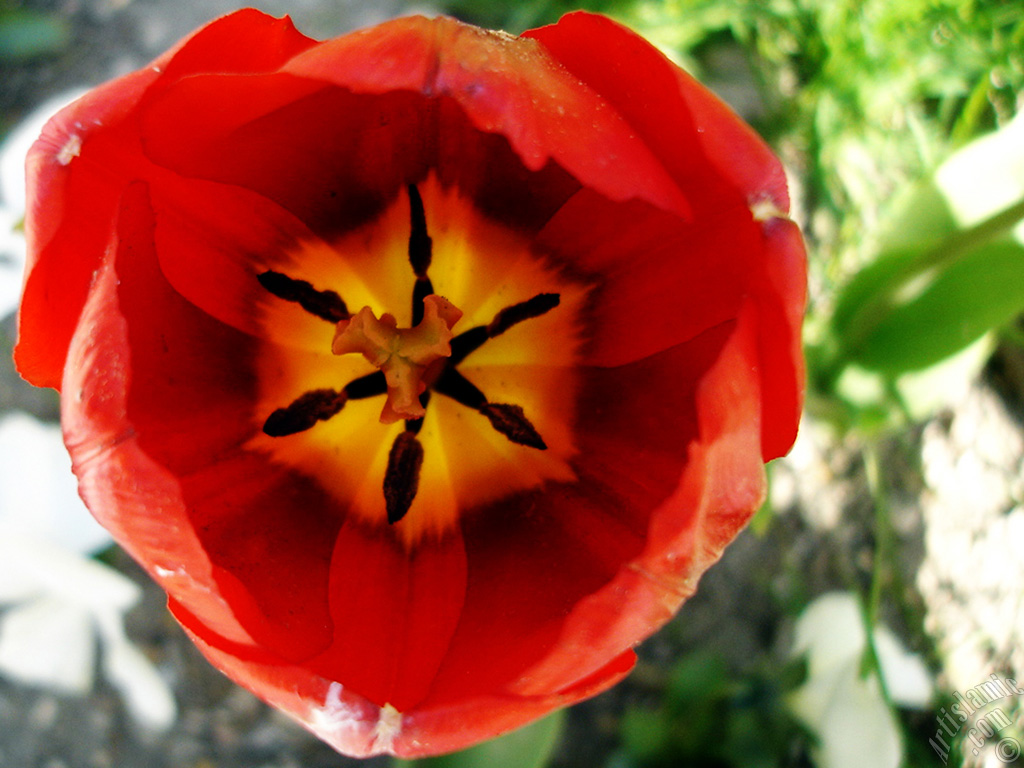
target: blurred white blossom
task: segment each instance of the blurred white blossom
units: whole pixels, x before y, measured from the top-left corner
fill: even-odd
[[[111,542],[108,535],[97,525],[80,500],[58,426],[43,424],[25,414],[9,414],[0,421],[0,674],[17,683],[46,687],[63,694],[84,695],[92,689],[98,647],[104,675],[119,690],[131,715],[143,727],[157,732],[169,728],[177,715],[174,698],[154,667],[124,634],[123,615],[140,601],[141,589],[128,578],[87,555]]]
[[[861,673],[867,638],[858,598],[850,592],[824,594],[807,607],[797,622],[793,654],[807,657],[808,675],[806,682],[787,700],[793,712],[820,740],[812,755],[818,768],[897,768],[901,763],[903,748],[894,713],[886,702],[877,676],[873,671],[865,676]],[[876,625],[873,634],[880,667],[893,704],[914,708],[926,707],[932,695],[931,679],[921,659],[907,651],[893,633],[884,626]]]

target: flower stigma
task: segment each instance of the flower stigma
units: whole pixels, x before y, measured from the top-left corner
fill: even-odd
[[[330,246],[310,244],[257,277],[270,298],[265,322],[308,325],[318,354],[268,355],[261,363],[262,435],[253,440],[277,459],[311,475],[361,519],[372,524],[387,521],[410,546],[426,534],[443,535],[465,511],[548,482],[576,479],[568,461],[574,451],[571,428],[575,405],[579,316],[588,288],[564,276],[531,249],[527,238],[479,215],[455,188],[444,188],[432,177],[412,186],[378,219]],[[324,346],[333,353],[333,364],[321,357]]]
[[[432,294],[424,298],[424,316],[415,328],[398,330],[396,317],[385,312],[379,320],[368,305],[350,319],[338,322],[331,350],[336,355],[359,353],[372,365],[383,372],[387,383],[387,399],[380,419],[383,424],[393,423],[401,419],[417,419],[425,416],[425,409],[418,399],[427,387],[427,372],[441,370],[434,364],[451,355],[450,342],[453,336],[451,329],[463,313],[441,297]]]

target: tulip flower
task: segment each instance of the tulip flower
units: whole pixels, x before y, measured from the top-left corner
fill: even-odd
[[[786,452],[794,439],[803,391],[799,331],[805,292],[804,252],[779,161],[734,113],[639,37],[604,17],[579,13],[516,38],[443,19],[405,18],[320,43],[280,21],[248,9],[211,23],[148,67],[94,90],[51,120],[29,156],[28,263],[15,359],[26,379],[61,389],[63,429],[83,497],[92,512],[167,591],[170,610],[214,665],[348,755],[423,756],[467,747],[606,689],[632,669],[635,645],[668,620],[764,498],[764,462]]]

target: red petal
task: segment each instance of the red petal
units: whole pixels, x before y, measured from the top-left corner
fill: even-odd
[[[710,368],[701,377],[696,390],[696,429],[699,437],[688,444],[686,461],[675,487],[650,515],[645,550],[630,562],[625,562],[611,581],[591,595],[579,600],[561,625],[557,643],[547,657],[524,674],[525,693],[558,684],[579,669],[578,665],[594,664],[646,637],[671,617],[685,599],[694,592],[700,575],[712,564],[758,508],[766,490],[759,444],[759,389],[757,380],[745,375],[756,354],[755,315],[746,310]],[[718,344],[713,334],[702,341],[703,354],[711,354]]]
[[[288,63],[284,71],[328,81],[362,94],[409,90],[435,97],[447,96],[458,102],[478,130],[505,135],[528,168],[539,171],[549,158],[605,195],[618,200],[637,196],[684,215],[689,206],[665,174],[660,162],[605,105],[532,42],[442,19],[403,18],[327,42]],[[581,141],[576,126],[587,125],[586,141]]]
[[[136,106],[146,92],[198,71],[249,72],[275,68],[313,43],[296,31],[289,20],[276,20],[253,10],[242,10],[207,25],[145,68],[95,89],[53,117],[27,158],[27,196],[26,227],[29,254],[19,320],[19,341],[15,352],[18,369],[25,378],[40,386],[59,387],[68,346],[94,274],[101,260],[124,185],[144,175],[133,118]],[[242,37],[248,44],[240,48],[235,42]]]
[[[759,277],[752,285],[753,301],[757,305],[758,319],[759,371],[762,390],[762,458],[766,461],[785,455],[795,440],[803,404],[805,373],[801,331],[807,291],[805,247],[798,227],[792,221],[774,218],[761,223],[765,254]]]
[[[259,428],[252,414],[253,375],[249,363],[259,355],[256,341],[211,319],[172,290],[160,272],[154,250],[154,219],[144,184],[128,189],[119,219],[116,258],[103,266],[71,348],[63,401],[66,438],[87,503],[97,516],[207,630],[235,643],[256,643],[266,651],[296,661],[326,649],[333,635],[327,604],[330,561],[334,535],[341,524],[341,511],[314,483],[272,465],[267,459],[242,447]]]
[[[628,632],[614,629],[625,620],[608,621],[609,641],[594,627],[587,636],[566,634],[565,621],[583,603],[618,580],[620,571],[643,553],[652,514],[672,496],[685,469],[691,444],[699,438],[693,400],[697,384],[724,344],[731,328],[722,328],[699,339],[629,366],[586,369],[579,401],[578,457],[572,461],[578,483],[549,485],[543,490],[506,499],[470,514],[463,526],[469,563],[468,590],[462,619],[425,708],[497,691],[533,696],[572,686],[633,645],[669,617],[663,610],[655,615],[642,607]],[[633,611],[633,604],[621,600],[615,610],[625,614]],[[676,515],[690,522],[685,508],[676,508]],[[542,675],[536,669],[541,663],[547,671]],[[502,638],[516,637],[514,645]]]
[[[745,294],[751,290],[752,272],[765,257],[760,228],[745,205],[724,207],[714,215],[687,222],[642,203],[613,204],[584,189],[568,201],[536,238],[541,249],[581,270],[597,284],[591,300],[597,309],[591,318],[592,336],[583,360],[590,365],[615,366],[642,359],[689,340],[712,327],[735,318]]]
[[[127,340],[128,328],[116,302],[118,278],[112,258],[100,268],[73,339],[63,384],[62,423],[83,499],[105,527],[144,565],[154,578],[192,610],[218,634],[242,644],[250,641],[223,595],[215,588],[213,567],[188,518],[178,477],[147,455],[140,445],[136,430],[126,417],[132,360]],[[147,210],[144,187],[136,187],[128,192],[120,215],[117,235],[111,240],[111,250],[125,255],[151,244],[152,220]]]
[[[348,755],[362,757],[389,753],[408,758],[414,758],[459,750],[523,725],[552,711],[593,696],[620,681],[633,667],[635,656],[630,650],[611,660],[598,672],[569,688],[538,697],[520,697],[504,694],[485,695],[407,714],[388,712],[343,686],[313,674],[306,668],[285,665],[224,650],[207,642],[203,635],[191,632],[188,618],[175,613],[206,657],[227,675],[296,719],[333,747]]]
[[[592,335],[583,360],[590,365],[615,366],[658,353],[736,317],[746,301],[757,305],[759,359],[751,363],[760,376],[763,392],[763,444],[765,461],[786,454],[795,437],[802,405],[804,370],[801,349],[801,328],[806,296],[806,252],[798,229],[794,223],[779,217],[757,222],[745,206],[723,211],[688,223],[640,203],[611,204],[584,190],[571,198],[537,236],[541,248],[591,275],[597,284],[591,299],[600,310],[591,317]]]
[[[371,531],[352,521],[342,527],[335,543],[330,579],[331,614],[338,631],[328,652],[308,665],[329,679],[343,681],[346,688],[374,701],[388,703],[404,713],[419,704],[427,694],[461,615],[466,588],[466,557],[460,534],[456,532],[439,541],[426,541],[410,552],[387,530]]]
[[[760,138],[723,103],[637,34],[605,17],[580,11],[564,16],[557,24],[526,32],[524,37],[537,39],[565,68],[605,99],[623,117],[640,138],[664,164],[694,206],[703,211],[714,211],[724,193],[720,188],[722,178],[732,183],[751,204],[769,198],[781,213],[788,211],[788,196],[782,165]]]
[[[533,697],[502,694],[485,695],[413,713],[403,719],[404,737],[395,744],[395,754],[405,757],[415,757],[458,750],[522,726],[559,708],[566,707],[598,694],[619,682],[632,670],[637,658],[631,649],[611,659],[591,675],[568,687]]]
[[[299,53],[316,45],[316,41],[298,32],[289,17],[275,18],[252,8],[245,8],[226,15],[209,23],[188,37],[169,52],[170,60],[164,68],[165,78],[169,80],[179,79],[198,73],[233,73],[254,74],[274,71]]]
[[[98,268],[110,235],[110,222],[115,216],[122,189],[117,183],[111,185],[88,164],[95,153],[118,158],[124,138],[109,127],[121,123],[141,94],[159,75],[152,68],[135,72],[90,92],[52,118],[28,154],[26,165],[28,195],[25,225],[28,248],[25,283],[19,315],[19,340],[14,355],[20,374],[36,385],[59,388],[68,346],[84,304],[94,271]]]
[[[486,183],[487,173],[503,173],[509,162],[482,164],[496,148],[486,134],[501,134],[525,167],[538,172],[550,160],[615,200],[638,196],[685,216],[690,207],[659,162],[615,113],[531,42],[483,32],[447,19],[405,18],[321,44],[291,60],[281,71],[291,76],[296,95],[292,104],[263,99],[257,82],[214,77],[183,83],[154,105],[147,132],[147,151],[154,160],[186,174],[247,186],[276,200],[322,232],[328,209],[341,219],[335,230],[344,229],[346,221],[363,220],[394,195],[402,185],[422,178],[430,164],[444,177],[472,172]],[[344,194],[345,200],[310,199],[310,189]],[[581,124],[595,127],[584,143],[567,127]],[[274,140],[287,134],[287,143]]]
[[[259,283],[258,276],[269,269],[289,272],[289,254],[302,247],[327,251],[329,247],[299,221],[272,202],[250,190],[191,179],[184,182],[168,177],[157,186],[152,203],[157,219],[155,242],[162,273],[173,288],[197,307],[213,317],[245,333],[286,346],[329,354],[335,326],[302,310],[298,304],[277,299]],[[264,322],[270,312],[275,322]]]

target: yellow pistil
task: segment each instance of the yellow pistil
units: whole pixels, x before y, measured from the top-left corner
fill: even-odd
[[[389,424],[401,420],[412,420],[422,418],[426,412],[418,399],[430,383],[426,378],[437,368],[431,365],[451,355],[452,328],[462,315],[461,311],[441,296],[431,295],[424,298],[424,317],[414,328],[398,329],[396,317],[386,313],[377,318],[369,306],[364,307],[352,317],[337,324],[331,351],[336,355],[359,353],[371,364],[384,373],[388,389],[386,402],[380,416],[381,423]]]

